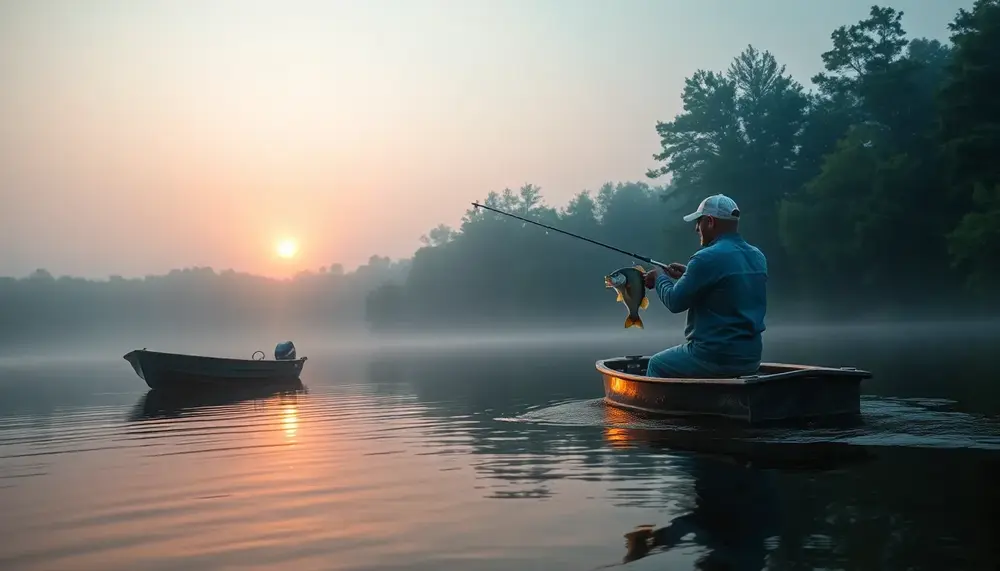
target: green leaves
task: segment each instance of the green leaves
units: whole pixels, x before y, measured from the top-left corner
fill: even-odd
[[[886,70],[898,59],[907,43],[901,21],[903,13],[890,8],[872,6],[868,18],[848,27],[840,25],[831,35],[833,48],[821,55],[825,69],[831,74],[821,73],[812,79],[824,93],[831,93],[836,90],[851,87],[853,83],[868,75]]]
[[[850,27],[841,26],[831,36],[833,48],[822,55],[827,71],[814,77],[820,93],[813,97],[805,127],[801,133],[800,166],[806,170],[820,168],[780,209],[782,243],[807,283],[869,285],[872,293],[898,290],[909,278],[920,278],[929,286],[935,278],[948,282],[945,271],[927,281],[922,270],[930,260],[945,260],[949,254],[947,235],[965,213],[960,199],[947,189],[941,149],[935,136],[940,119],[939,94],[955,55],[951,48],[931,39],[907,39],[901,23],[902,12],[873,6],[870,17]],[[855,269],[846,275],[844,266]]]
[[[950,250],[956,267],[967,269],[969,276],[968,283],[973,289],[986,293],[995,292],[996,285],[1000,278],[1000,185],[990,187],[980,184],[975,187],[974,195],[975,209],[964,216],[955,229],[948,235]]]
[[[1000,109],[1000,0],[977,0],[972,10],[960,10],[951,26],[953,44],[906,36],[900,11],[874,5],[865,20],[836,28],[811,91],[796,82],[770,52],[749,46],[723,71],[696,70],[684,83],[681,114],[655,125],[661,148],[653,157],[660,164],[646,173],[649,178],[671,177],[670,187],[657,189],[642,183],[607,183],[595,192],[580,192],[559,212],[544,205],[538,186],[488,193],[486,204],[649,255],[682,260],[696,247],[692,227],[679,219],[707,195],[722,192],[736,199],[745,215],[739,231],[768,255],[772,298],[779,305],[788,298],[793,282],[805,298],[840,299],[861,311],[890,300],[903,304],[926,297],[928,291],[958,298],[964,281],[985,291],[1000,280]],[[629,261],[493,214],[469,211],[457,233],[441,227],[431,232],[415,259],[405,288],[378,294],[407,299],[405,311],[417,311],[424,322],[457,306],[493,320],[536,318],[544,321],[561,312],[578,316],[581,308],[602,307],[616,312],[593,277]],[[442,276],[461,276],[462,288],[442,288]],[[553,303],[545,287],[560,289],[560,303]]]
[[[797,186],[797,139],[805,121],[808,99],[801,86],[791,78],[771,53],[749,46],[732,61],[725,74],[700,70],[687,79],[682,97],[685,110],[672,121],[657,124],[662,150],[653,158],[666,164],[647,173],[652,179],[668,173],[672,176],[674,193],[691,208],[706,195],[722,192],[733,197],[745,211],[754,213],[743,226],[744,236],[757,243],[768,255],[781,256],[776,219],[778,202]]]
[[[739,145],[738,118],[736,114],[736,87],[734,82],[716,73],[699,70],[690,78],[686,79],[682,98],[685,112],[668,123],[657,122],[656,129],[661,138],[662,152],[654,155],[655,160],[665,162],[664,166],[648,171],[647,175],[652,178],[672,173],[679,185],[698,185],[702,180],[705,171],[710,169],[713,160],[737,150]]]
[[[961,9],[950,27],[955,54],[947,68],[948,78],[941,91],[940,136],[944,168],[949,186],[949,195],[966,204],[968,211],[948,235],[949,249],[954,265],[967,273],[969,286],[982,290],[1000,280],[1000,156],[1000,104],[995,91],[1000,82],[1000,0],[977,0],[971,11]]]

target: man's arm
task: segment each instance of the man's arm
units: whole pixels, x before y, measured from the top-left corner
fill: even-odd
[[[688,310],[696,297],[701,292],[714,281],[709,265],[697,256],[693,256],[690,260],[684,273],[678,280],[674,281],[663,272],[658,275],[655,282],[655,288],[659,298],[666,308],[673,313],[678,313]]]

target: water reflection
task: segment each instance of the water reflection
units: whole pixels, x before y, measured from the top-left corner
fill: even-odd
[[[595,358],[633,351],[599,346],[510,352],[377,354],[370,360],[317,358],[305,386],[177,395],[148,391],[118,369],[83,371],[38,371],[27,377],[1,376],[0,421],[0,535],[0,569],[186,569],[232,567],[446,571],[464,569],[593,569],[596,563],[652,568],[941,570],[995,568],[1000,517],[998,429],[988,391],[966,387],[952,396],[949,387],[969,381],[938,351],[923,351],[917,367],[876,360],[878,350],[845,336],[844,341],[814,342],[816,352],[841,345],[844,358],[790,358],[781,360],[837,362],[875,369],[881,394],[866,396],[862,425],[755,429],[642,416],[603,405]],[[952,374],[935,389],[942,400],[915,400],[943,369]],[[970,408],[962,394],[984,397]],[[997,357],[981,356],[976,372]]]
[[[298,424],[297,407],[293,404],[287,404],[283,406],[282,425],[286,438],[291,441],[294,441]]]
[[[150,390],[139,399],[129,416],[129,420],[135,421],[170,418],[191,415],[203,414],[213,409],[220,409],[254,401],[268,400],[276,397],[282,403],[286,399],[293,399],[298,395],[307,394],[308,390],[304,383],[298,382],[269,385],[262,385],[233,388],[213,388],[200,390],[178,391]]]
[[[832,470],[871,460],[875,457],[862,447],[834,443],[802,444],[748,443],[694,431],[637,429],[622,425],[635,420],[632,414],[607,406],[606,418],[609,424],[604,430],[605,441],[617,449],[632,449],[641,446],[680,453],[693,452],[680,458],[672,464],[679,487],[684,490],[680,500],[673,505],[673,516],[665,526],[641,525],[625,534],[626,546],[625,563],[681,546],[698,546],[702,552],[695,562],[695,569],[759,570],[767,567],[768,556],[783,530],[782,505],[776,473],[760,466],[790,470]]]
[[[514,414],[472,415],[481,421],[466,431],[472,467],[483,480],[486,499],[537,500],[573,502],[568,482],[599,483],[602,490],[592,498],[620,510],[645,510],[667,520],[627,535],[626,561],[682,548],[699,552],[697,565],[703,569],[822,568],[935,569],[975,568],[990,560],[993,548],[986,538],[997,532],[997,521],[984,514],[997,511],[996,499],[979,502],[982,493],[997,476],[995,463],[982,462],[994,452],[997,431],[982,419],[927,401],[866,398],[866,417],[758,430],[711,422],[648,417],[605,406],[600,399],[568,398],[566,387],[576,380],[567,374],[545,383],[525,381],[515,375],[491,402],[500,410],[522,410]],[[426,377],[419,361],[408,370],[407,383],[439,418],[479,408],[507,367],[502,364],[479,368],[478,383],[466,382],[474,359],[427,367]],[[511,384],[543,405],[522,406],[519,399],[503,400]],[[922,545],[917,536],[944,546],[963,546],[965,552]],[[587,387],[577,382],[577,395],[586,395]]]
[[[996,538],[1000,499],[991,482],[1000,475],[1000,464],[992,454],[976,450],[924,450],[865,447],[840,443],[782,444],[756,442],[741,450],[713,450],[715,438],[692,440],[683,433],[614,426],[604,429],[608,444],[622,450],[668,449],[683,455],[670,464],[679,483],[672,483],[675,502],[665,502],[666,524],[640,522],[625,534],[624,563],[681,548],[695,548],[698,553],[695,569],[833,568],[914,569],[986,569],[998,561]]]
[[[696,424],[688,421],[683,424],[669,423],[662,419],[609,406],[604,406],[604,439],[610,447],[617,449],[631,449],[640,446],[653,450],[695,454],[701,457],[762,469],[803,470],[825,471],[845,468],[870,461],[875,457],[868,446],[836,441],[795,442],[776,439],[774,431],[767,432],[771,439],[763,439],[756,437],[763,433],[722,422],[700,421]],[[856,419],[839,419],[834,423],[827,423],[826,428],[846,430],[860,425]]]
[[[780,534],[781,516],[774,482],[768,473],[710,461],[695,461],[683,469],[694,483],[691,504],[681,515],[672,518],[667,525],[656,529],[653,525],[640,526],[634,531],[626,534],[626,552],[622,562],[630,562],[659,551],[667,551],[681,544],[682,540],[700,547],[701,554],[694,563],[696,569],[728,569],[743,571],[766,569],[769,552],[768,541]]]
[[[681,496],[670,511],[676,514],[665,527],[642,526],[626,534],[627,552],[622,561],[630,562],[658,551],[666,551],[678,546],[683,538],[690,536],[689,543],[702,547],[704,552],[694,564],[697,569],[759,570],[765,567],[768,551],[765,542],[779,533],[781,520],[774,479],[769,472],[747,467],[753,460],[752,452],[729,458],[722,439],[693,437],[694,433],[675,431],[651,431],[617,426],[606,428],[605,438],[619,447],[642,444],[660,448],[706,452],[723,458],[708,458],[700,456],[681,457],[672,463],[674,481],[673,486],[684,490],[683,495],[674,492],[673,497]],[[608,406],[611,418],[617,416],[615,410]]]

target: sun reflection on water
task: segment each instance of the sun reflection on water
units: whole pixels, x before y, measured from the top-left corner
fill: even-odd
[[[619,408],[612,406],[603,406],[605,423],[604,432],[604,439],[612,448],[633,448],[634,444],[627,428],[620,426],[628,423],[630,419],[629,413]]]
[[[298,418],[297,407],[293,404],[286,404],[283,408],[281,419],[281,423],[286,439],[294,441],[297,433]]]

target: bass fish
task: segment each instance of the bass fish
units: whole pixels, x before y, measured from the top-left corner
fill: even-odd
[[[624,323],[625,328],[636,326],[644,328],[642,320],[638,314],[638,309],[647,309],[649,301],[645,294],[646,290],[643,278],[644,268],[638,265],[633,267],[627,267],[619,269],[605,277],[605,287],[615,289],[618,295],[616,301],[623,302],[629,311]]]

